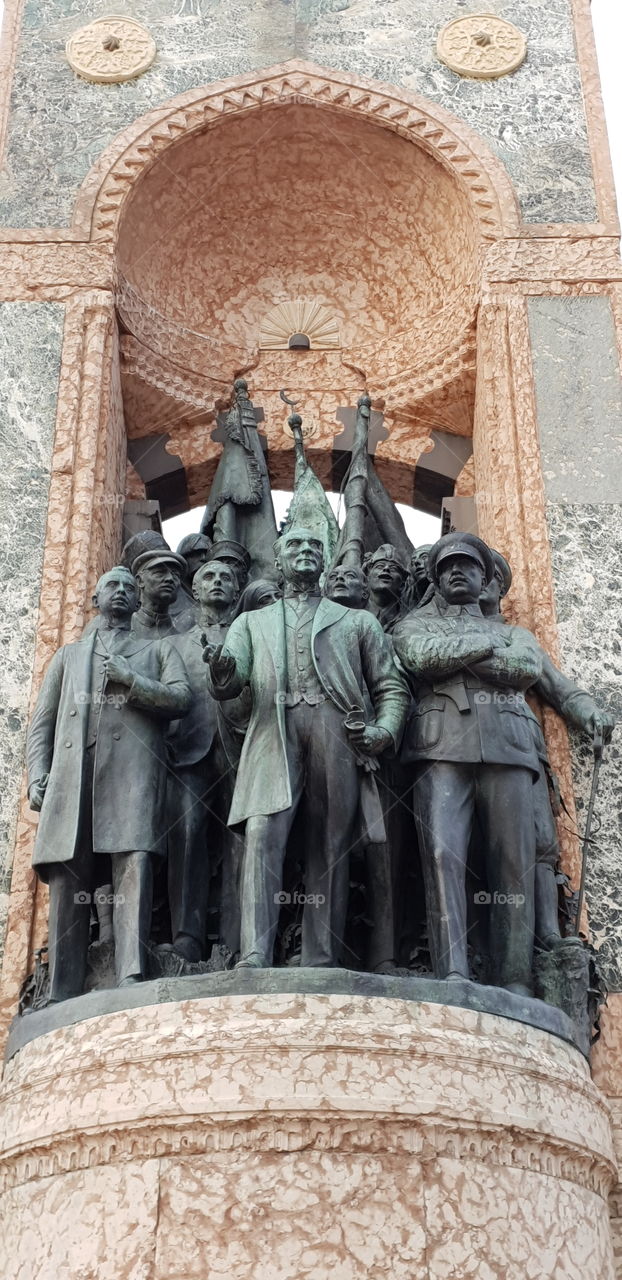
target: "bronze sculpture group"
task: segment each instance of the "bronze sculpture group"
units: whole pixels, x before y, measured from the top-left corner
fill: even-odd
[[[80,640],[58,651],[48,669],[30,726],[28,745],[29,799],[40,815],[33,865],[49,887],[50,1001],[64,1000],[84,991],[93,892],[110,883],[117,984],[138,983],[151,973],[150,954],[172,954],[189,970],[205,961],[217,878],[216,935],[240,970],[297,962],[303,968],[344,966],[407,975],[417,941],[435,978],[465,981],[474,976],[474,950],[485,954],[485,981],[526,997],[533,994],[533,951],[567,945],[560,932],[555,871],[559,853],[550,796],[548,761],[540,724],[525,695],[532,690],[574,726],[609,739],[612,717],[558,671],[531,633],[505,621],[499,604],[511,585],[510,566],[473,534],[448,534],[430,548],[413,549],[382,513],[390,504],[368,462],[364,428],[370,402],[362,397],[346,497],[346,524],[340,535],[301,453],[296,468],[307,524],[296,522],[296,494],[281,536],[276,538],[266,467],[245,382],[239,381],[225,425],[225,448],[201,531],[172,553],[158,534],[136,535],[124,549],[123,562],[101,578],[93,599],[99,613]],[[297,944],[283,948],[283,913],[287,884],[301,883]],[[356,881],[363,880],[364,907],[354,928],[352,902]],[[153,926],[159,900],[169,924],[164,940]],[[372,511],[376,535],[370,547],[367,519]]]

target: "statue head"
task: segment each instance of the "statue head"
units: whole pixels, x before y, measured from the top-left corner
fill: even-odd
[[[369,598],[369,591],[366,578],[363,569],[357,566],[344,564],[338,564],[331,569],[327,576],[324,591],[326,597],[338,603],[351,608],[364,608]]]
[[[444,536],[431,548],[428,561],[430,576],[436,588],[449,604],[464,604],[478,602],[483,588],[489,584],[494,574],[494,563],[491,551],[483,541],[472,534],[456,532]]]
[[[257,579],[246,586],[240,596],[236,611],[236,616],[243,612],[252,612],[266,607],[282,597],[282,592],[277,583],[271,579]]]
[[[137,581],[126,566],[119,565],[102,575],[97,583],[93,597],[93,603],[105,620],[110,624],[125,625],[133,613],[137,610],[139,602],[139,593]]]
[[[212,560],[201,566],[195,575],[193,583],[193,595],[202,610],[209,607],[220,612],[225,612],[233,607],[238,598],[240,590],[238,578],[234,568],[230,565],[222,561]]]
[[[146,605],[158,612],[166,611],[176,598],[183,573],[185,572],[186,565],[182,557],[170,551],[153,550],[145,552],[136,559],[133,566],[134,574],[139,585],[141,604]]]
[[[411,555],[410,564],[410,575],[413,585],[418,593],[422,595],[427,590],[430,581],[428,567],[428,560],[429,554],[432,548],[431,544],[423,544],[415,549]]]
[[[492,578],[480,595],[480,606],[485,616],[493,616],[500,613],[500,601],[508,594],[512,581],[512,573],[508,561],[496,550],[491,549],[494,563],[494,572]]]
[[[303,527],[291,527],[275,542],[275,563],[285,581],[303,590],[316,586],[322,574],[324,553],[322,540],[310,529]]]
[[[215,541],[206,558],[206,562],[217,561],[228,564],[233,570],[237,577],[240,589],[245,587],[251,562],[250,554],[242,544],[232,539],[224,540]]]
[[[123,546],[121,554],[121,564],[134,572],[134,563],[138,557],[148,551],[159,550],[169,551],[170,549],[161,532],[150,528],[138,532],[130,537]]]
[[[193,533],[183,538],[177,548],[176,554],[184,559],[187,567],[186,582],[191,585],[195,574],[200,567],[207,562],[212,546],[211,539],[202,533]]]
[[[386,605],[400,599],[408,574],[408,570],[405,557],[397,548],[390,544],[383,544],[372,553],[365,557],[364,564],[370,596],[375,603]]]

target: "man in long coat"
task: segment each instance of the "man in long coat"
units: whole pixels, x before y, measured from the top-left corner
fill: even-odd
[[[44,679],[28,733],[27,756],[30,807],[41,812],[32,865],[50,890],[49,930],[50,996],[55,1002],[81,993],[84,987],[92,890],[107,880],[109,861],[112,869],[115,964],[118,984],[123,985],[142,977],[151,917],[152,857],[166,851],[166,761],[164,731],[169,720],[187,713],[191,695],[182,659],[168,640],[148,641],[130,631],[130,620],[138,604],[137,584],[127,569],[119,566],[101,577],[93,600],[101,613],[101,625],[77,642],[63,647],[54,655]]]
[[[270,967],[278,921],[283,867],[288,836],[300,803],[305,800],[306,831],[305,906],[302,920],[302,966],[334,966],[339,963],[348,899],[348,854],[352,843],[362,784],[366,785],[370,758],[399,743],[410,698],[379,623],[365,610],[353,610],[320,596],[319,582],[323,566],[322,540],[312,530],[291,528],[277,543],[277,565],[285,581],[284,599],[255,613],[243,614],[232,623],[223,651],[207,647],[213,693],[219,699],[230,698],[250,684],[253,707],[241,757],[229,820],[231,825],[246,822],[242,894],[241,964],[247,967]],[[373,705],[374,721],[365,723],[365,687]],[[382,822],[376,791],[376,821]]]

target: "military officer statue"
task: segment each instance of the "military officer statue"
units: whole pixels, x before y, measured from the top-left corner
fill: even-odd
[[[533,791],[536,839],[535,888],[535,945],[548,950],[579,943],[578,937],[562,938],[559,925],[557,874],[560,852],[551,800],[553,777],[541,725],[534,712],[527,706],[529,721],[539,762],[539,776]],[[531,691],[550,704],[568,724],[609,742],[615,722],[609,712],[598,707],[593,698],[559,670],[545,651],[541,650],[542,672]],[[512,575],[510,565],[499,552],[492,550],[495,574],[480,597],[480,605],[485,616],[504,622],[499,605],[511,587]]]
[[[210,879],[218,860],[223,859],[223,890],[231,915],[238,888],[236,845],[240,838],[226,828],[239,750],[227,753],[227,746],[235,729],[225,717],[228,704],[216,703],[209,690],[203,658],[204,639],[215,645],[223,644],[239,594],[239,582],[233,567],[215,558],[198,569],[192,583],[199,616],[194,628],[172,640],[183,659],[192,690],[192,707],[187,716],[171,725],[168,740],[171,765],[168,786],[169,829],[168,842],[168,890],[174,951],[185,961],[195,962],[203,959]],[[233,952],[239,948],[239,919],[235,936],[225,939]]]
[[[433,599],[398,623],[393,635],[396,652],[413,680],[417,706],[406,736],[403,758],[415,763],[414,812],[424,874],[430,947],[435,977],[468,978],[466,876],[467,858],[475,817],[479,819],[490,904],[489,943],[497,983],[519,994],[530,994],[534,925],[534,880],[535,840],[533,785],[539,774],[539,763],[528,721],[524,692],[541,674],[540,648],[530,632],[483,617],[478,598],[495,573],[492,554],[484,542],[470,534],[451,534],[439,539],[429,554],[429,571],[437,590]]]
[[[243,614],[232,623],[223,649],[207,646],[214,697],[228,699],[250,684],[252,700],[251,717],[242,752],[229,820],[231,824],[246,823],[242,891],[242,967],[268,967],[272,964],[287,839],[301,801],[305,804],[306,829],[305,906],[302,921],[302,966],[334,966],[339,964],[347,911],[349,854],[358,812],[364,763],[399,742],[409,698],[380,625],[370,614],[321,597],[319,586],[323,565],[323,544],[311,529],[291,528],[276,543],[276,562],[284,581],[284,599],[256,612]],[[365,686],[373,709],[373,720],[364,723]]]
[[[184,715],[190,706],[190,690],[181,658],[168,640],[145,641],[130,630],[130,621],[139,604],[136,581],[122,565],[102,576],[93,599],[101,614],[99,627],[55,653],[43,683],[29,729],[27,748],[30,805],[41,814],[32,861],[39,877],[50,886],[49,929],[50,998],[55,1002],[80,994],[84,987],[89,933],[91,892],[107,881],[111,862],[116,975],[119,986],[138,981],[145,973],[145,954],[151,919],[153,855],[165,853],[166,762],[164,736],[167,720]]]
[[[178,603],[182,574],[186,572],[186,563],[181,556],[165,547],[145,551],[134,560],[132,570],[138,584],[140,596],[140,604],[131,621],[132,632],[149,640],[166,637],[188,628],[188,621],[183,622],[181,628],[177,627],[172,611]]]

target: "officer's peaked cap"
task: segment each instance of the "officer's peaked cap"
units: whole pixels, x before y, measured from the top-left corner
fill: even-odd
[[[179,555],[169,550],[159,549],[155,549],[143,553],[137,557],[132,566],[132,571],[135,576],[139,572],[144,568],[151,568],[158,564],[165,563],[173,565],[180,573],[184,573],[187,568],[185,560]]]
[[[450,557],[462,555],[467,557],[479,564],[485,574],[487,584],[491,581],[494,575],[495,565],[491,550],[483,540],[472,534],[457,531],[441,537],[433,546],[428,556],[428,567],[430,576],[434,582],[438,584],[439,567],[442,562]]]
[[[245,547],[240,543],[234,540],[223,539],[214,543],[209,553],[208,561],[219,560],[233,560],[247,572],[250,568],[251,556]]]

